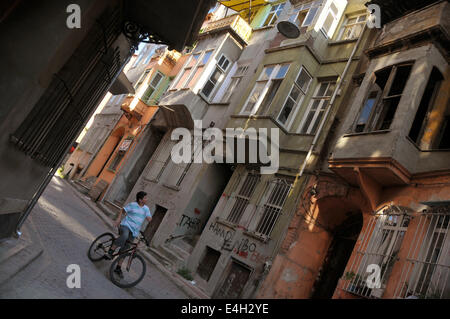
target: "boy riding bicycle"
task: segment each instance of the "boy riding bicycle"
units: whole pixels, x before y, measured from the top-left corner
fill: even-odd
[[[150,222],[152,218],[152,215],[149,208],[145,205],[147,201],[147,193],[141,191],[136,194],[136,202],[132,202],[125,206],[120,212],[114,224],[115,227],[119,227],[119,236],[113,243],[106,256],[108,259],[112,259],[112,256],[117,247],[120,247],[119,252],[123,252],[129,248],[127,241],[132,242],[138,235],[144,221],[146,220]],[[120,259],[114,272],[118,274],[122,279],[123,277],[121,266],[124,259]],[[122,220],[121,220],[123,213],[126,217]]]

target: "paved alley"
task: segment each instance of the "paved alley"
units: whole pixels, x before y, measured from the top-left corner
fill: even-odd
[[[109,279],[108,273],[110,261],[102,261],[93,264],[87,257],[87,251],[92,241],[99,235],[109,230],[102,220],[81,200],[74,194],[75,190],[59,178],[55,176],[34,208],[25,224],[30,223],[37,229],[44,251],[40,257],[0,287],[0,298],[118,298],[122,299],[139,298],[172,299],[184,299],[188,296],[172,282],[153,265],[147,261],[147,269],[146,276],[137,286],[127,289],[122,289],[114,285]],[[70,264],[76,264],[80,266],[81,272],[81,288],[68,288],[66,284],[67,277],[71,274],[65,271]]]

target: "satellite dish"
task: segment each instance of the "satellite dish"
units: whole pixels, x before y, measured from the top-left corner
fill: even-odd
[[[298,27],[293,23],[288,21],[282,21],[277,24],[277,28],[280,33],[286,37],[289,38],[293,39],[299,37],[300,33],[300,31]]]

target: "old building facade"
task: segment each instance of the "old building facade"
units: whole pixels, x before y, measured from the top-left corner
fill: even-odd
[[[231,1],[224,1],[225,7],[241,11],[239,15],[222,8],[205,23],[197,43],[160,104],[160,110],[151,125],[164,131],[164,136],[129,196],[130,201],[138,190],[146,190],[156,220],[146,231],[156,255],[171,261],[175,268],[186,267],[193,273],[197,285],[213,298],[245,298],[256,296],[283,241],[291,220],[294,216],[309,178],[318,162],[329,131],[335,129],[334,119],[340,105],[348,98],[353,76],[369,39],[361,34],[369,15],[363,1],[286,1],[253,3],[257,8]],[[269,143],[266,151],[273,145],[279,150],[276,173],[261,174],[261,161],[254,163],[249,160],[254,155],[250,149],[244,149],[244,162],[217,163],[221,155],[225,161],[227,154],[216,154],[216,163],[175,164],[171,159],[171,151],[176,142],[171,140],[172,131],[180,126],[200,135],[209,128],[218,128],[226,134],[226,128],[261,131],[268,130]],[[295,40],[284,37],[276,28],[277,22],[288,20],[296,24],[301,33]],[[192,159],[201,154],[202,146],[193,149]],[[271,136],[272,128],[279,137]]]
[[[371,1],[379,5],[384,15],[381,29],[366,30],[370,39],[355,71],[350,89],[336,116],[339,120],[336,127],[330,134],[314,175],[309,180],[278,255],[274,260],[271,270],[259,293],[260,298],[449,298],[449,245],[448,232],[450,188],[449,180],[448,117],[448,27],[449,4],[445,1],[413,1],[399,5],[390,1]]]
[[[114,85],[122,89],[120,73],[140,41],[147,41],[167,44],[172,49],[182,50],[185,45],[191,45],[207,13],[214,1],[204,0],[193,3],[182,1],[169,2],[179,10],[171,10],[170,17],[161,13],[168,4],[163,1],[153,1],[151,7],[144,1],[99,1],[79,1],[81,28],[67,24],[67,8],[71,3],[67,1],[37,3],[22,1],[9,1],[3,7],[2,17],[1,40],[6,46],[1,54],[4,72],[1,79],[1,93],[4,103],[1,107],[0,171],[2,175],[0,186],[0,239],[20,233],[19,229],[59,166],[65,155],[108,90]],[[175,17],[174,21],[167,22]]]

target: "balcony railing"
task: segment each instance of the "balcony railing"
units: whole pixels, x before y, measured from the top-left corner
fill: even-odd
[[[201,35],[214,32],[218,32],[223,30],[230,29],[234,31],[244,42],[248,43],[252,32],[251,26],[243,19],[238,15],[233,15],[228,17],[208,23],[200,32],[200,36]]]

